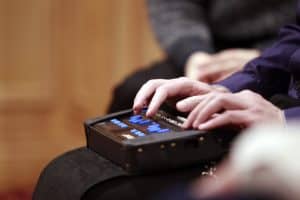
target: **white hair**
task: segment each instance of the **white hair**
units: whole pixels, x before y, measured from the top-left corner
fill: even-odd
[[[245,131],[234,143],[230,157],[234,173],[238,173],[241,187],[246,190],[253,190],[261,192],[265,192],[273,194],[277,196],[280,195],[282,198],[291,200],[300,199],[300,125],[293,124],[283,127],[270,124],[269,125],[257,126]]]

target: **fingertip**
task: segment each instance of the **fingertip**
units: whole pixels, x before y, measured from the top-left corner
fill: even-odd
[[[139,107],[135,102],[132,107],[133,111],[135,111],[139,110]]]
[[[143,105],[141,104],[134,103],[133,107],[132,107],[134,114],[139,114],[141,111],[143,107]]]
[[[182,128],[184,129],[188,129],[190,127],[186,124],[182,124]]]
[[[146,117],[152,117],[154,115],[153,111],[152,111],[148,109],[146,113]]]
[[[194,122],[192,126],[193,126],[194,129],[198,129],[199,124],[195,122]]]
[[[182,128],[186,129],[190,128],[190,123],[188,119],[182,124]]]
[[[158,102],[154,99],[153,98],[150,104],[149,103],[148,109],[146,114],[149,118],[150,117],[154,116],[157,111],[158,111],[161,104],[162,103]]]
[[[186,121],[182,123],[181,128],[186,129],[187,129],[187,126]]]
[[[199,130],[205,130],[206,126],[204,124],[200,124],[198,127]]]
[[[135,115],[139,113],[139,110],[134,108],[133,107],[133,112]]]
[[[137,107],[138,106],[134,103],[133,102],[132,108],[134,111]]]
[[[185,102],[181,101],[180,101],[176,103],[176,107],[179,111],[184,112],[185,112],[186,104]]]
[[[146,104],[147,100],[146,99],[142,99],[138,97],[135,97],[134,101],[133,102],[133,108],[136,109],[141,110]]]
[[[148,117],[150,117],[154,114],[151,113],[153,113],[153,109],[151,105],[152,104],[150,104],[147,109],[145,114],[147,118]]]

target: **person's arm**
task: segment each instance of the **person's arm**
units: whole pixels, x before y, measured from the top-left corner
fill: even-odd
[[[280,34],[280,40],[262,54],[262,56],[247,64],[243,71],[239,72],[224,80],[218,83],[219,84],[226,87],[232,92],[236,92],[245,89],[249,89],[258,93],[268,98],[277,93],[287,93],[291,77],[297,75],[299,76],[300,64],[300,57],[295,55],[300,53],[300,22],[299,18],[300,12],[298,8],[298,17],[296,25],[290,25],[283,28]],[[288,122],[290,119],[299,118],[300,116],[300,107],[296,107],[284,110],[285,117]]]
[[[291,77],[300,75],[300,57],[298,56],[300,53],[300,22],[299,17],[300,13],[300,9],[298,9],[298,15],[297,24],[287,26],[281,30],[279,42],[275,43],[271,48],[266,50],[260,57],[247,64],[243,71],[239,72],[224,80],[218,83],[219,84],[226,87],[232,92],[236,92],[245,89],[249,89],[258,93],[268,98],[277,93],[287,94]],[[296,107],[284,110],[285,117],[287,121],[297,118],[300,118],[300,107]]]
[[[180,69],[182,72],[188,58],[192,53],[200,51],[207,52],[213,52],[213,48],[210,31],[206,21],[206,13],[205,13],[207,1],[201,0],[197,1],[193,0],[147,0],[150,18],[153,29],[160,44],[167,53],[169,57]]]
[[[300,117],[300,107],[292,107],[294,108],[285,109],[284,112],[285,117],[286,121],[293,121],[295,119],[299,119]]]
[[[292,56],[298,52],[300,47],[300,22],[299,18],[300,14],[300,7],[297,13],[298,18],[297,20],[297,24],[287,26],[282,29],[280,33],[280,38],[279,42],[275,43],[272,47],[268,49],[258,58],[254,60],[247,64],[245,68],[240,72],[235,74],[224,80],[218,83],[219,84],[224,86],[232,92],[236,92],[245,89],[249,89],[258,93],[262,95],[267,98],[277,93],[287,93],[290,81],[291,76],[295,75],[295,73],[299,73],[300,65],[293,65],[293,62],[300,62],[300,57]]]

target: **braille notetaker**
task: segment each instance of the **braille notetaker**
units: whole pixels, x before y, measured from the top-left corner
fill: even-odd
[[[145,114],[146,110],[143,110],[141,114],[133,114],[133,110],[127,110],[99,118],[88,120],[85,124],[86,135],[88,148],[94,151],[123,168],[130,173],[142,173],[180,167],[213,160],[218,159],[227,152],[231,140],[236,134],[236,132],[223,130],[219,131],[205,132],[201,132],[197,130],[187,130],[180,127],[183,117],[172,110],[168,109],[160,109],[156,115],[152,118],[147,118]],[[118,126],[119,129],[110,128],[112,124]],[[204,138],[205,135],[205,143],[198,138]]]

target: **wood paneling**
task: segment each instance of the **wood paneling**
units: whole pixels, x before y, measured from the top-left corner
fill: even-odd
[[[0,5],[0,136],[0,192],[17,187],[27,187],[32,188],[42,168],[52,159],[63,152],[85,144],[82,122],[87,118],[104,114],[110,98],[112,87],[135,69],[163,56],[154,40],[149,27],[144,2],[140,0],[107,0],[103,1],[93,0],[82,1],[78,0],[1,0]]]

